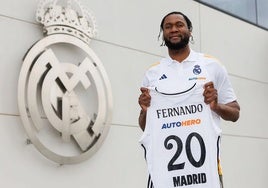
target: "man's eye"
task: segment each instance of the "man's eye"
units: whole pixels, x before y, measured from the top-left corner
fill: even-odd
[[[178,22],[177,27],[183,27],[185,25],[181,23],[179,23]]]
[[[171,27],[171,25],[167,25],[166,24],[165,29],[170,29]]]

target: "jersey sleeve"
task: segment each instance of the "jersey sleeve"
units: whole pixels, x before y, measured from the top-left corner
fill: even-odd
[[[159,74],[159,63],[156,63],[154,64],[146,71],[141,84],[141,87],[155,87],[155,84]]]
[[[216,75],[216,79],[218,94],[218,102],[224,104],[226,104],[234,101],[238,99],[237,98],[233,88],[228,74],[226,68],[222,65],[218,64],[219,67]]]
[[[214,58],[215,57],[205,55],[205,62],[207,63],[207,67],[209,72],[212,77],[211,81],[213,81],[214,85],[217,90],[218,94],[218,102],[222,104],[226,104],[234,101],[238,99],[237,98],[233,88],[227,71],[225,67],[221,63],[218,59]]]

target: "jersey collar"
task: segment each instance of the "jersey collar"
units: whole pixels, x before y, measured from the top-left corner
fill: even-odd
[[[195,57],[197,57],[197,53],[191,49],[190,48],[190,53],[188,57],[183,61],[182,62],[182,63],[195,62],[197,58]],[[168,57],[162,59],[161,62],[168,64],[166,65],[171,65],[173,63],[178,63],[177,61],[172,59],[169,55]]]

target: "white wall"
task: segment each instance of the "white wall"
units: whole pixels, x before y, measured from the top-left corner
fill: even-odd
[[[75,187],[82,188],[86,187],[101,188],[107,187],[130,188],[145,187],[147,176],[143,152],[138,143],[141,132],[138,127],[137,120],[139,109],[137,102],[139,94],[139,86],[144,72],[149,65],[157,61],[166,54],[166,49],[158,46],[161,44],[157,40],[160,22],[163,16],[170,11],[177,10],[184,12],[193,21],[195,43],[191,48],[211,54],[219,58],[228,70],[242,109],[240,120],[234,124],[227,122],[223,122],[222,157],[226,188],[233,188],[239,187],[248,188],[266,188],[268,175],[267,171],[268,163],[268,128],[265,116],[268,111],[266,107],[268,100],[267,96],[268,90],[267,62],[268,58],[268,32],[188,0],[182,0],[169,2],[165,1],[143,0],[130,1],[120,0],[81,0],[82,4],[91,10],[96,17],[100,36],[90,44],[103,63],[111,81],[114,99],[114,108],[112,125],[108,136],[100,150],[90,159],[79,164],[60,166],[46,159],[31,145],[26,145],[26,135],[18,113],[17,100],[17,83],[22,62],[22,58],[29,47],[36,41],[42,37],[41,28],[35,21],[35,12],[38,0],[0,0],[0,92],[0,143],[2,150],[0,157],[0,187],[16,188],[47,187]]]
[[[268,58],[268,32],[246,23],[242,22],[237,19],[233,18],[201,5],[200,8],[201,42],[201,50],[214,55],[219,58],[228,70],[241,107],[241,119],[234,125],[229,122],[224,122],[222,128],[223,128],[222,151],[224,174],[226,187],[258,187],[262,188],[267,187],[266,179],[268,178],[268,174],[267,170],[268,166],[268,129],[266,117],[268,112],[267,108],[268,100],[267,96],[268,92],[268,77],[266,69],[268,68],[267,62]]]

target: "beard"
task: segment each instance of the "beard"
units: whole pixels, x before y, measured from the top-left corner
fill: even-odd
[[[186,36],[180,39],[182,40],[176,43],[173,43],[165,37],[164,38],[165,45],[169,48],[167,49],[174,50],[179,50],[184,48],[188,45],[189,41],[190,36],[189,38],[189,36]]]

